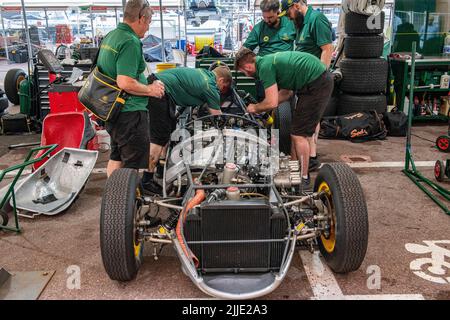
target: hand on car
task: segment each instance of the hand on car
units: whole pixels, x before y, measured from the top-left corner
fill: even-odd
[[[252,114],[257,113],[256,104],[249,104],[247,108],[247,112]]]
[[[148,85],[148,96],[159,98],[162,98],[165,92],[164,84],[161,81],[157,80],[152,83],[153,84]]]

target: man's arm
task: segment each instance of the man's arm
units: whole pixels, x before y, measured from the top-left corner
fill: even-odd
[[[251,104],[247,107],[247,111],[250,113],[257,113],[266,112],[274,109],[278,107],[279,101],[278,87],[276,83],[266,89],[265,90],[265,96],[266,98],[261,102],[257,104]]]
[[[130,94],[140,96],[150,96],[159,98],[163,96],[164,92],[164,85],[161,81],[156,81],[149,85],[145,85],[139,82],[135,79],[128,76],[122,75],[118,75],[116,81],[119,88],[125,91]]]
[[[333,50],[334,49],[332,43],[321,46],[322,51],[321,55],[321,59],[322,63],[324,63],[328,70],[329,66],[330,68],[332,58]]]
[[[218,109],[208,108],[209,113],[212,115],[221,115],[222,113],[220,109]]]

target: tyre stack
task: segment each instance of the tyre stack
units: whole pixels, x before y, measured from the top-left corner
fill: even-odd
[[[337,114],[342,115],[363,111],[375,110],[379,113],[385,113],[387,108],[386,91],[388,72],[388,62],[381,57],[383,53],[384,41],[383,33],[385,14],[381,11],[381,19],[377,19],[379,22],[376,27],[369,28],[371,20],[368,22],[369,16],[350,12],[346,14],[345,29],[346,37],[344,41],[344,52],[345,58],[339,63],[343,78],[340,87],[342,93],[339,99]]]

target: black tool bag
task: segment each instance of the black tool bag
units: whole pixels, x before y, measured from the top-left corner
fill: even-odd
[[[373,140],[381,140],[385,139],[387,135],[387,131],[381,115],[380,115],[375,111],[371,111],[367,112],[360,112],[342,116],[328,117],[324,117],[321,123],[320,138],[337,139],[346,139],[355,142],[363,142]]]
[[[1,117],[0,121],[1,127],[1,133],[6,135],[10,134],[14,134],[31,133],[30,120],[26,115],[20,113],[16,114],[5,114]]]
[[[387,112],[383,114],[383,119],[385,123],[388,133],[389,136],[404,137],[407,135],[408,122],[408,118],[406,114],[402,112],[398,111],[396,112]]]
[[[88,76],[85,83],[78,94],[79,101],[83,104],[83,106],[94,114],[98,118],[103,121],[114,122],[120,113],[125,103],[127,94],[117,86],[116,80],[113,79],[105,75],[99,71],[98,67],[96,67]]]

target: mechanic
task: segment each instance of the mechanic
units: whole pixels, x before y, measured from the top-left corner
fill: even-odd
[[[97,64],[100,71],[111,78],[116,79],[117,86],[129,94],[118,118],[113,124],[106,122],[106,129],[111,137],[111,149],[110,160],[107,166],[107,173],[108,177],[119,167],[138,169],[148,167],[149,142],[148,115],[147,107],[148,97],[162,97],[164,93],[164,84],[157,82],[149,85],[143,73],[146,67],[143,57],[141,39],[149,29],[153,12],[147,0],[129,0],[125,5],[123,23],[119,24],[116,29],[110,32],[103,41],[99,53]]]
[[[297,34],[295,44],[295,50],[297,51],[310,53],[318,58],[329,68],[331,63],[333,48],[332,24],[324,14],[307,5],[307,0],[282,0],[281,5],[281,16],[285,15],[294,22],[297,29]],[[315,132],[313,138],[309,140],[310,144],[310,166],[309,170],[313,171],[320,167],[320,163],[317,157],[317,144],[320,127],[320,121]],[[291,152],[291,156],[295,156],[295,152]]]
[[[154,179],[154,174],[160,159],[164,157],[165,149],[176,126],[175,107],[191,107],[207,105],[209,113],[213,115],[217,115],[221,114],[220,103],[220,95],[228,92],[232,82],[232,76],[229,68],[225,66],[220,66],[211,71],[203,69],[183,68],[176,68],[167,70],[149,77],[149,82],[156,80],[161,81],[165,87],[165,95],[161,98],[150,98],[148,102],[148,106],[150,121],[150,149],[149,170],[143,174],[142,185],[145,192],[151,194],[162,194],[162,188]]]
[[[258,48],[257,56],[262,56],[273,53],[293,50],[296,31],[294,24],[286,17],[279,17],[279,13],[280,5],[279,0],[263,0],[260,4],[263,20],[256,24],[250,33],[243,46],[253,51]],[[256,81],[256,97],[257,101],[262,101],[264,98],[264,89],[262,85],[259,81]]]
[[[250,33],[243,46],[252,50],[259,48],[258,56],[262,56],[273,53],[293,50],[296,33],[294,24],[286,17],[278,17],[280,6],[279,0],[263,0],[260,4],[263,20],[256,24]]]
[[[242,48],[236,55],[235,68],[248,76],[260,79],[264,85],[266,98],[258,104],[250,104],[247,108],[248,113],[258,113],[265,112],[275,109],[282,102],[290,99],[292,91],[296,92],[298,100],[293,116],[291,126],[291,139],[296,158],[301,161],[302,183],[302,190],[310,190],[309,162],[310,148],[309,140],[311,139],[327,105],[334,87],[333,79],[323,63],[316,57],[308,53],[294,51],[288,52],[281,52],[258,58],[250,49]]]

